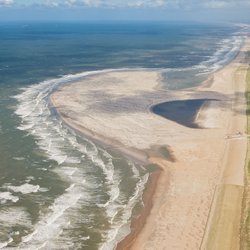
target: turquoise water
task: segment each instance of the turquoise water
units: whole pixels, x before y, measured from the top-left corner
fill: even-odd
[[[85,138],[80,137],[62,123],[49,107],[48,97],[60,85],[99,71],[129,68],[148,68],[161,70],[165,88],[176,89],[195,86],[209,74],[233,59],[242,44],[242,27],[228,26],[174,23],[6,23],[0,26],[0,172],[0,249],[113,249],[117,242],[129,232],[129,224],[133,209],[139,210],[142,205],[141,196],[149,175],[148,171],[143,167],[104,150]]]

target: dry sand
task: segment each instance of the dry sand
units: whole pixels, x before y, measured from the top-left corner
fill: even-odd
[[[201,87],[179,91],[168,91],[160,88],[160,73],[153,71],[127,71],[111,72],[88,77],[71,84],[62,87],[51,96],[51,101],[67,124],[95,140],[124,153],[128,156],[144,161],[148,161],[158,164],[162,170],[158,179],[148,215],[142,229],[136,236],[125,240],[119,248],[126,249],[126,243],[131,240],[133,244],[127,244],[132,249],[167,249],[171,250],[198,249],[238,249],[236,248],[222,248],[223,244],[221,237],[229,237],[234,236],[229,244],[238,247],[239,241],[239,219],[238,210],[241,205],[242,194],[241,187],[239,192],[229,192],[226,186],[244,187],[244,163],[247,147],[245,105],[245,78],[247,65],[244,61],[244,52],[248,47],[248,39],[245,46],[236,60],[214,74],[211,85],[205,84]],[[194,129],[183,126],[154,114],[150,111],[150,107],[154,104],[167,101],[201,98],[215,99],[219,100],[201,109],[197,117],[197,123],[205,129]],[[176,161],[168,161],[157,154],[157,146],[169,146]],[[224,209],[224,200],[228,201],[231,195],[235,198],[235,204],[225,216]],[[229,230],[226,222],[231,219],[235,221]],[[217,222],[222,226],[217,228]]]

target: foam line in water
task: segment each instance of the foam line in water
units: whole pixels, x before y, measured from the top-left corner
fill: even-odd
[[[81,192],[78,187],[73,184],[66,191],[65,193],[55,200],[55,201],[50,207],[51,212],[47,215],[43,216],[37,225],[36,224],[32,233],[22,238],[22,242],[19,249],[33,249],[39,247],[44,244],[45,241],[48,241],[59,235],[63,226],[68,223],[67,216],[64,216],[65,211],[70,208],[76,205],[81,197]]]
[[[20,198],[11,194],[13,193],[7,192],[0,192],[0,204],[4,204],[9,201],[14,202],[12,203],[16,203],[19,199]]]
[[[118,172],[114,170],[114,166],[112,160],[112,156],[105,151],[104,150],[100,150],[100,154],[101,153],[103,157],[105,157],[107,162],[105,164],[104,162],[98,155],[98,151],[95,149],[92,153],[92,154],[91,158],[93,163],[100,167],[103,172],[105,175],[106,182],[108,185],[108,189],[109,199],[103,204],[98,204],[99,208],[100,207],[106,208],[106,213],[109,218],[111,224],[120,207],[116,205],[116,200],[119,198],[120,194],[120,190],[119,186],[121,181],[121,177],[120,177]]]
[[[108,200],[99,206],[105,208],[108,220],[112,226],[112,230],[106,233],[110,247],[113,243],[114,244],[121,228],[128,224],[132,211],[134,205],[137,201],[142,193],[144,183],[136,169],[132,170],[138,180],[135,189],[134,193],[127,204],[121,204],[122,197],[119,186],[121,181],[121,177],[119,171],[114,168],[112,156],[105,151],[98,148],[95,144],[88,140],[84,139],[82,143],[78,142],[77,137],[74,132],[52,116],[48,106],[48,100],[49,96],[55,89],[61,85],[85,76],[106,72],[117,71],[115,70],[107,70],[103,71],[86,72],[81,74],[65,76],[59,79],[50,80],[22,89],[22,93],[15,96],[19,104],[15,112],[21,119],[21,123],[19,129],[35,136],[37,144],[48,158],[56,162],[58,167],[53,170],[71,183],[70,187],[65,190],[65,193],[58,197],[50,208],[51,212],[42,216],[39,221],[34,227],[32,233],[24,237],[19,249],[29,249],[46,247],[52,244],[53,240],[57,239],[65,226],[70,222],[70,211],[74,208],[76,208],[83,204],[96,204],[96,199],[91,193],[95,193],[100,184],[94,182],[94,178],[90,179],[88,175],[88,171],[83,166],[79,167],[79,164],[87,164],[81,160],[85,158],[92,162],[93,166],[101,169],[105,177],[105,182],[104,184],[108,191]],[[10,186],[13,191],[19,191],[27,193],[28,187],[26,182],[25,188]],[[34,186],[28,192],[46,191],[37,186],[35,191]],[[116,220],[117,214],[123,212],[121,223]]]
[[[6,247],[12,242],[13,242],[13,238],[8,239],[10,240],[4,242],[0,242],[0,249],[4,249]]]
[[[129,163],[129,164],[132,169],[133,174],[134,178],[140,178],[140,174],[138,169],[136,168],[135,164],[134,164],[130,162]]]
[[[1,214],[0,218],[0,222],[1,228],[0,233],[1,233],[3,229],[7,229],[8,232],[11,232],[13,229],[13,227],[20,226],[27,228],[31,228],[31,219],[29,215],[25,209],[21,207],[15,206],[11,207],[5,207],[1,208],[0,214]]]
[[[132,211],[135,205],[141,197],[149,176],[149,174],[146,174],[141,178],[139,182],[137,182],[135,190],[128,203],[124,208],[122,217],[121,221],[118,222],[120,223],[114,223],[112,224],[112,228],[105,237],[107,241],[99,248],[102,250],[107,250],[115,248],[116,244],[120,241],[127,235],[129,234],[130,230],[129,224],[129,219],[130,219],[132,215]]]
[[[8,185],[4,185],[4,189],[5,188],[12,191],[16,193],[20,193],[25,194],[35,193],[39,192],[40,188],[40,186],[38,185],[34,185],[27,183],[24,184],[20,186],[14,186]]]
[[[217,45],[219,45],[219,49],[206,61],[202,62],[199,66],[204,71],[201,73],[208,73],[213,72],[221,68],[228,63],[233,59],[234,59],[240,50],[242,46],[244,41],[242,36],[233,36],[232,38],[228,39],[224,39]]]
[[[26,159],[23,157],[13,157],[13,159],[17,161],[22,161]]]

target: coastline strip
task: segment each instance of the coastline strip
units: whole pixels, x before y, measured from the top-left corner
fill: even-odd
[[[130,229],[132,231],[122,240],[117,244],[116,249],[117,250],[126,250],[131,249],[131,248],[134,243],[134,242],[143,228],[151,211],[153,204],[153,198],[155,193],[157,189],[157,184],[161,174],[161,170],[157,170],[156,172],[151,173],[147,184],[143,194],[143,202],[144,206],[142,210],[139,215],[136,216],[138,217],[132,218]]]
[[[244,192],[245,179],[243,166],[245,166],[245,160],[247,149],[247,141],[246,136],[239,137],[237,141],[232,138],[228,140],[227,149],[228,153],[224,156],[226,159],[221,182],[216,188],[214,194],[214,198],[211,207],[205,232],[201,246],[201,250],[223,250],[240,249],[241,243],[240,230],[241,232],[241,223],[243,214],[242,211]],[[232,104],[232,120],[230,125],[230,129],[232,132],[239,131],[245,131],[246,127],[246,100],[245,96],[247,67],[246,68],[246,61],[244,66],[239,66],[234,75],[234,85],[235,97]],[[241,111],[242,115],[234,115],[234,113],[239,111],[239,106]],[[239,148],[244,149],[240,152]]]
[[[72,129],[78,134],[87,138],[91,140],[95,143],[103,148],[112,152],[120,154],[120,153],[128,159],[130,159],[137,163],[142,164],[145,166],[153,164],[157,169],[150,173],[149,178],[142,196],[143,204],[143,208],[140,213],[136,215],[131,217],[130,233],[123,239],[117,243],[116,249],[121,250],[130,249],[139,234],[145,225],[147,218],[151,211],[153,204],[153,198],[157,189],[157,184],[162,172],[162,164],[149,159],[149,155],[144,151],[130,148],[126,147],[119,142],[96,134],[80,125],[76,125],[75,123],[71,123],[69,117],[63,113],[59,111],[53,101],[53,94],[49,99],[51,107],[55,113],[65,124],[67,126]],[[161,160],[166,161],[165,158]]]
[[[243,215],[242,218],[241,239],[241,248],[242,250],[246,250],[250,248],[250,142],[249,138],[250,132],[250,67],[249,65],[246,77],[246,92],[247,108],[246,112],[247,118],[247,125],[246,132],[248,136],[248,143],[247,147],[248,147],[246,160],[245,163],[245,185],[243,201],[243,206],[242,211]],[[247,59],[250,60],[250,49],[247,54]]]

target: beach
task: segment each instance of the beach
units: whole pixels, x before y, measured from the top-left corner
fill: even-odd
[[[145,209],[143,219],[133,232],[133,237],[127,237],[117,245],[119,249],[229,249],[228,246],[235,246],[231,249],[238,249],[239,244],[240,214],[244,183],[244,170],[247,145],[246,125],[245,78],[248,64],[244,59],[244,54],[249,48],[249,41],[246,37],[245,44],[236,59],[222,69],[214,73],[211,81],[198,87],[181,90],[162,89],[160,72],[152,70],[127,70],[102,73],[86,77],[74,82],[58,88],[50,97],[50,101],[57,111],[61,118],[67,125],[81,133],[106,149],[119,152],[132,160],[145,164],[156,164],[160,170],[159,174],[151,177],[152,188],[146,188],[151,195],[144,195]],[[182,119],[170,116],[168,111],[165,117],[152,112],[152,107],[160,103],[172,104],[178,102],[174,112],[180,112],[178,105],[189,100],[202,100],[202,106],[192,112],[194,126],[190,126]],[[235,202],[230,203],[230,209],[225,205],[230,200]],[[229,227],[226,222],[231,219],[233,224]],[[163,148],[168,154],[163,154]]]

